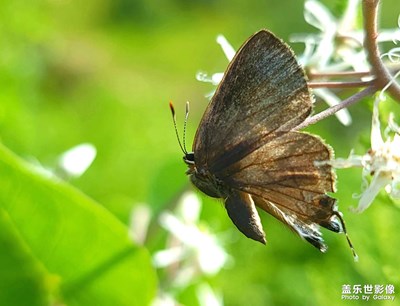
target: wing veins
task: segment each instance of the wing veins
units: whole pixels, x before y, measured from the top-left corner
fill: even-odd
[[[239,172],[251,167],[256,166],[261,166],[269,162],[274,161],[280,161],[294,157],[308,155],[310,155],[321,152],[324,152],[324,150],[320,150],[318,151],[306,152],[285,156],[274,158],[266,159],[261,162],[257,163],[251,163],[235,170],[235,171],[224,177],[226,178],[230,177],[238,173]],[[267,167],[265,171],[270,172],[275,172],[282,171],[282,169],[269,169]],[[307,166],[303,165],[298,167],[294,166],[290,167],[290,169],[301,169],[299,168],[307,167]]]
[[[294,210],[283,204],[279,203],[279,205],[276,201],[272,201],[267,199],[261,195],[256,195],[256,196],[261,198],[262,199],[270,202],[275,204],[277,206],[285,209],[291,212],[296,216],[299,215],[305,217],[309,216],[308,215],[307,213],[303,213],[300,211]]]
[[[279,186],[304,191],[322,195],[326,193],[315,192],[317,191],[299,187],[295,187],[287,185],[282,184],[279,182],[273,183],[269,183],[265,185],[256,184],[252,184],[252,186],[254,186],[271,191],[279,193],[300,201],[304,202],[303,199],[299,199],[283,192],[281,191],[280,191],[266,187],[266,186],[270,185],[275,184]],[[246,192],[248,192],[247,190]],[[307,201],[306,203],[308,203]]]

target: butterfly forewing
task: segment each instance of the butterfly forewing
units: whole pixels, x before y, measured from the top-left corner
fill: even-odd
[[[288,130],[296,126],[306,118],[311,111],[312,104],[304,73],[300,66],[298,65],[292,52],[281,40],[266,30],[262,30],[251,37],[239,50],[227,69],[223,79],[204,114],[196,134],[193,147],[197,166],[207,165],[212,171],[217,171],[240,159],[264,143],[271,132],[278,130]]]

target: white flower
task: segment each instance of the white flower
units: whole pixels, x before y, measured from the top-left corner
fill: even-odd
[[[358,207],[353,211],[361,212],[370,206],[374,199],[382,188],[394,199],[400,199],[400,129],[393,119],[393,114],[390,114],[388,126],[385,131],[386,137],[385,141],[381,134],[379,116],[379,104],[380,100],[376,99],[373,110],[371,133],[371,148],[365,155],[361,156],[355,155],[351,153],[348,159],[337,159],[330,163],[337,168],[363,167],[363,180],[366,187],[360,198]],[[372,175],[372,181],[368,184],[367,176]],[[391,138],[390,134],[394,134]]]
[[[198,224],[201,207],[201,201],[194,192],[188,192],[183,195],[178,207],[179,210],[176,215],[170,212],[166,212],[162,213],[159,219],[161,225],[171,234],[174,239],[173,244],[167,249],[156,252],[153,257],[153,262],[156,267],[164,267],[179,263],[180,267],[174,278],[175,285],[180,286],[189,282],[195,276],[202,273],[209,275],[216,274],[225,264],[229,257],[216,236],[209,233],[204,225]]]

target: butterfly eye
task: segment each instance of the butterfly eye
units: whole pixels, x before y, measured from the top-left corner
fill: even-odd
[[[189,152],[188,154],[187,152],[183,158],[185,163],[189,165],[193,165],[195,162],[194,158],[194,154],[193,152]]]

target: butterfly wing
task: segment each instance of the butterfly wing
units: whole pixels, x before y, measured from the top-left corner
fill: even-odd
[[[248,39],[239,50],[230,64],[218,88],[204,114],[196,134],[193,147],[196,165],[200,167],[205,167],[214,173],[219,171],[238,161],[263,144],[272,132],[280,130],[289,130],[303,121],[311,112],[312,104],[303,69],[297,63],[293,53],[285,43],[268,31],[262,30]]]
[[[234,164],[215,174],[226,184],[250,195],[257,206],[268,212],[284,223],[302,237],[322,251],[327,250],[318,230],[318,224],[335,232],[342,231],[341,226],[337,223],[336,200],[325,194],[329,192],[334,192],[334,183],[335,177],[330,165],[318,162],[330,160],[332,153],[330,148],[318,137],[300,132],[279,132],[273,134],[263,146],[252,152]]]

